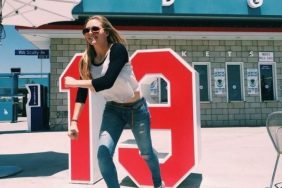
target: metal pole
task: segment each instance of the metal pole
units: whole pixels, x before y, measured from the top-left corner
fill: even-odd
[[[0,0],[0,25],[2,22],[2,0]]]
[[[273,172],[271,180],[270,188],[272,188],[275,176],[278,162],[279,162],[280,155],[281,154],[277,152],[277,156],[274,169]]]
[[[4,31],[5,32],[3,27],[2,24],[2,0],[0,0],[0,46],[3,44],[1,42],[3,36],[3,39],[5,35]],[[2,33],[3,31],[3,35],[2,37]]]
[[[41,78],[42,80],[42,58],[41,60],[41,67],[40,65],[41,69],[40,67]]]

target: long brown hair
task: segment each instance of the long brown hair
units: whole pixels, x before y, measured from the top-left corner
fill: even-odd
[[[126,40],[120,34],[112,25],[106,17],[98,15],[96,15],[88,18],[85,23],[84,27],[86,27],[86,24],[91,20],[96,19],[100,21],[102,25],[102,28],[109,33],[107,40],[109,44],[116,43],[121,43],[125,45],[126,45]],[[85,80],[92,79],[92,77],[90,73],[90,68],[91,62],[95,57],[96,55],[95,48],[87,42],[87,46],[81,59],[79,65],[79,70],[81,78]]]

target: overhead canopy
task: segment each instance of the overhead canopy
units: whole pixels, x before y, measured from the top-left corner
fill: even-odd
[[[78,15],[85,15],[100,14],[118,17],[126,16],[147,17],[157,17],[161,18],[166,17],[183,18],[181,17],[190,18],[201,18],[212,19],[210,18],[227,19],[282,19],[282,1],[274,0],[198,0],[102,0],[84,0],[73,10],[73,14]]]
[[[34,29],[18,28],[19,32],[25,37],[41,48],[45,48],[49,46],[49,38],[82,38],[81,30],[87,17],[91,15],[105,15],[111,22],[116,27],[128,38],[150,39],[155,38],[199,39],[224,40],[282,40],[282,1],[274,0],[177,0],[87,0],[83,0],[72,11],[73,15],[78,18],[74,21],[68,22],[59,22],[50,24]],[[257,8],[250,6],[250,2],[258,2]]]
[[[66,0],[62,1],[58,0],[0,0],[1,7],[0,8],[0,24],[7,25],[15,25],[31,27],[37,27],[41,25],[59,21],[65,21],[74,20],[72,14],[72,10],[74,6],[78,4],[81,0]]]

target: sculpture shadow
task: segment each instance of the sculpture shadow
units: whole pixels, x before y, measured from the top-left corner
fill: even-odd
[[[16,174],[11,176],[5,177],[3,178],[11,178],[28,177],[49,176],[53,175],[61,171],[68,169],[68,154],[64,153],[59,153],[51,151],[47,151],[49,152],[32,153],[20,154],[14,154],[0,155],[0,169],[1,171],[1,166],[16,166],[22,169],[22,171]]]

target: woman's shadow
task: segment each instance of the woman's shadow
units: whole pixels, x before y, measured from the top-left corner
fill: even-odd
[[[184,181],[177,187],[180,188],[200,188],[200,187],[202,180],[202,174],[192,173],[188,176],[188,177],[184,179]],[[124,186],[137,188],[137,185],[131,180],[129,176],[127,176],[121,181],[120,185]]]

